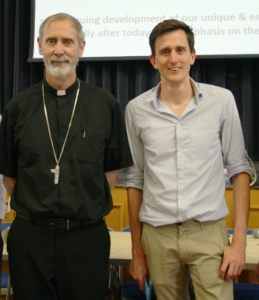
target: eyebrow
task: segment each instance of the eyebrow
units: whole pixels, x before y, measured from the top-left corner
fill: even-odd
[[[172,49],[168,46],[166,46],[160,49],[157,50],[160,52],[161,52],[165,50],[169,50]]]
[[[69,37],[65,37],[60,39],[63,41],[72,41],[72,42],[76,40],[74,39]],[[57,40],[57,37],[48,36],[50,37],[46,37],[45,41],[52,40]]]
[[[169,46],[165,46],[162,48],[157,50],[160,52],[167,50],[171,50],[172,48]],[[185,50],[186,48],[187,50],[187,46],[179,46],[181,45],[177,46],[173,49],[179,49],[180,48]]]

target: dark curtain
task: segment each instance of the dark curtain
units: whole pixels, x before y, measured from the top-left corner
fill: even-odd
[[[43,79],[44,73],[43,63],[37,62],[28,63],[30,35],[31,7],[31,0],[0,0],[0,110],[2,114],[5,105],[14,95]],[[259,161],[259,128],[258,124],[259,114],[259,58],[229,58],[227,59],[198,59],[192,68],[191,73],[192,78],[197,81],[216,85],[227,88],[234,94],[239,112],[244,134],[246,147],[251,158],[255,161]],[[121,106],[123,112],[128,101],[145,91],[156,85],[159,80],[159,75],[152,67],[148,60],[121,61],[81,61],[78,68],[78,77],[90,83],[101,87],[111,92],[118,100]]]

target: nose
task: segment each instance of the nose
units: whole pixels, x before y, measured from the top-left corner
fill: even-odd
[[[56,56],[60,56],[64,54],[64,48],[62,44],[63,43],[57,42],[54,48],[54,53]]]
[[[171,64],[172,62],[173,64],[178,62],[178,56],[177,52],[173,50],[174,51],[171,51],[170,60]]]

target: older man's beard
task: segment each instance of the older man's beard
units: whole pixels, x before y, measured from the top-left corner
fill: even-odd
[[[59,56],[54,55],[48,58],[43,55],[44,61],[46,68],[46,69],[51,76],[58,78],[66,78],[70,76],[72,74],[76,67],[78,63],[78,56],[74,59],[72,61],[69,57],[65,56],[57,57]],[[55,64],[55,62],[61,62],[59,61],[64,61],[64,63],[59,64]]]

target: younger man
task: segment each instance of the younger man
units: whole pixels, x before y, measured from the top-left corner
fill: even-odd
[[[249,211],[249,185],[253,172],[246,154],[239,117],[234,98],[230,91],[214,86],[194,82],[189,76],[190,67],[195,63],[194,35],[192,29],[186,24],[176,20],[167,20],[158,24],[151,33],[149,40],[151,49],[150,62],[160,72],[161,81],[158,85],[130,102],[126,109],[126,124],[134,165],[127,170],[126,185],[128,196],[133,258],[129,271],[138,282],[142,290],[148,267],[158,300],[188,300],[188,268],[193,282],[196,300],[233,300],[232,279],[240,274],[245,262],[246,234]],[[226,168],[233,184],[235,222],[233,240],[230,246],[224,217],[229,213],[224,198],[225,186],[224,167]]]

